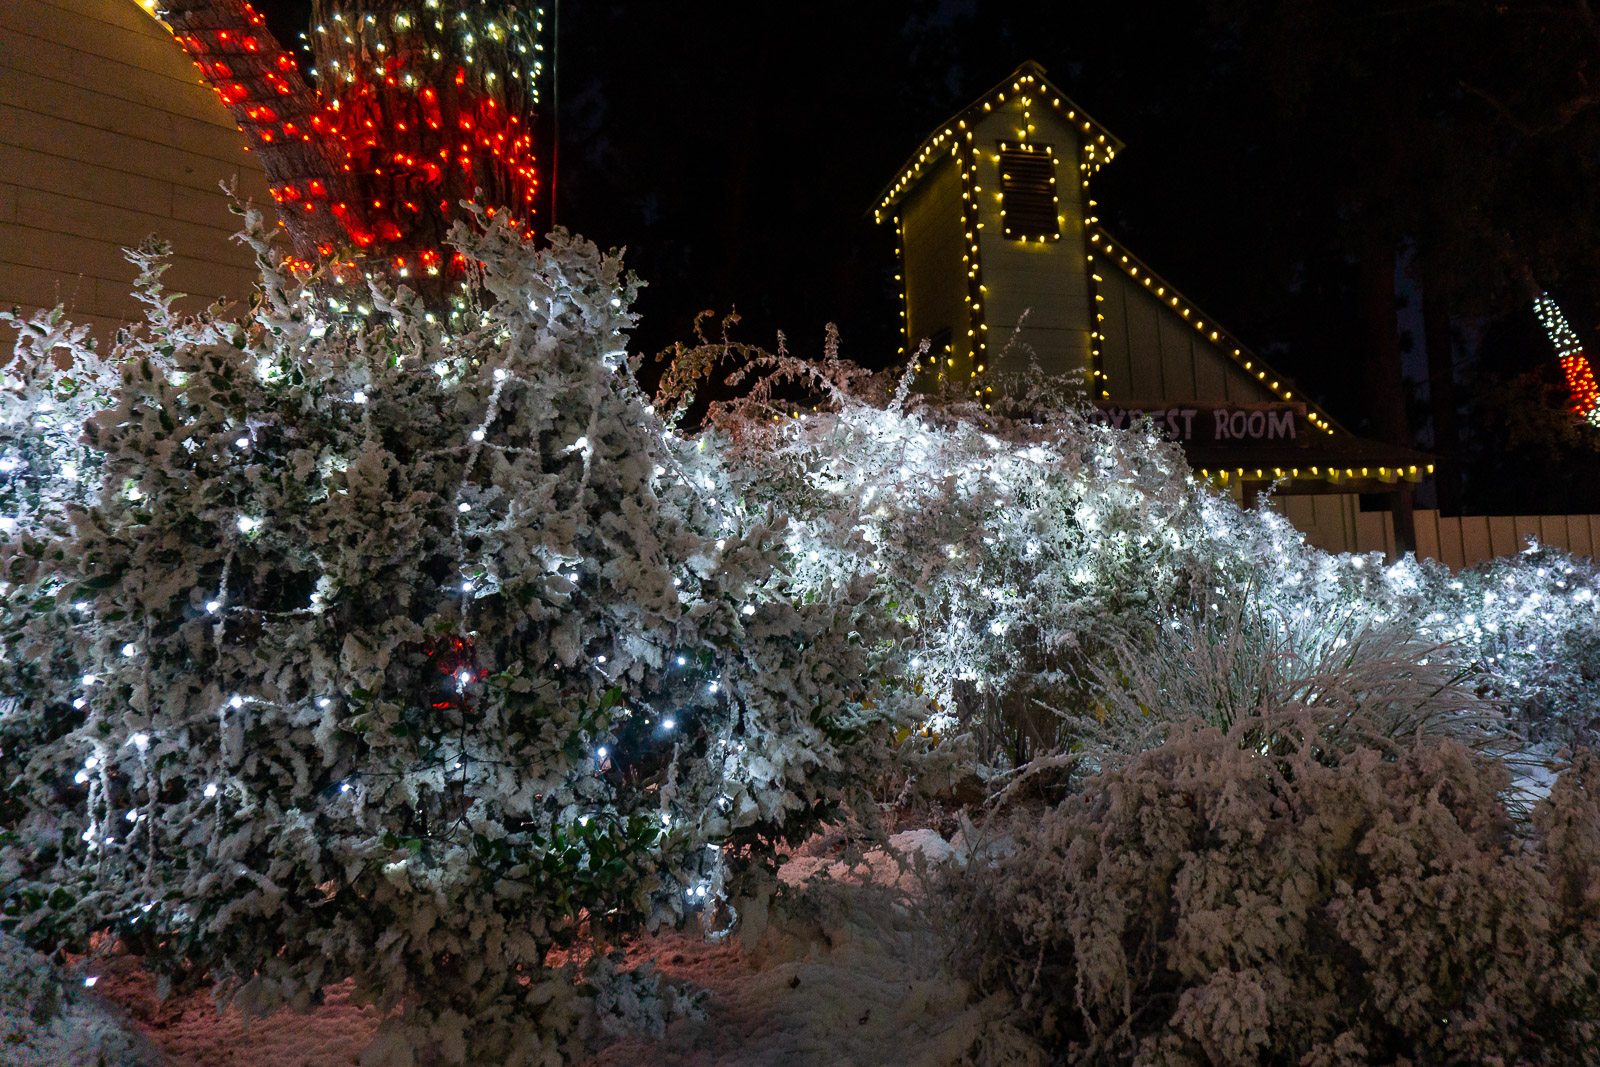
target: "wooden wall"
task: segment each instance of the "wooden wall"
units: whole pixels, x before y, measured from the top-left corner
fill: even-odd
[[[1389,521],[1388,548],[1383,543],[1384,529],[1377,530],[1378,549],[1387,552],[1392,549],[1392,520],[1387,512],[1360,512],[1359,497],[1349,494],[1273,496],[1270,505],[1286,516],[1297,529],[1306,534],[1307,541],[1315,547],[1334,553],[1355,551],[1361,539],[1358,530],[1367,520]],[[1367,531],[1370,540],[1373,531]]]
[[[1456,571],[1499,557],[1515,555],[1527,547],[1530,538],[1580,557],[1600,556],[1600,515],[1488,516],[1445,517],[1433,510],[1418,510],[1414,513],[1418,558],[1436,559]],[[1317,547],[1334,552],[1380,552],[1392,560],[1396,556],[1392,517],[1387,511],[1361,512],[1353,495],[1283,496],[1272,502]]]
[[[1086,259],[1085,204],[1078,171],[1082,150],[1079,133],[1040,101],[1033,102],[1024,121],[1023,94],[1009,94],[1005,103],[982,117],[974,127],[974,143],[980,150],[973,183],[982,190],[976,196],[981,276],[987,290],[984,310],[990,369],[1009,374],[1026,370],[1031,354],[1048,374],[1064,374],[1088,367],[1092,312]],[[1028,142],[1051,145],[1057,167],[1061,238],[1052,242],[1023,242],[1005,237],[1001,203],[996,199],[1002,185],[996,156],[1002,142],[1017,142],[1018,128],[1026,121],[1033,125]],[[1017,343],[1007,355],[1003,351],[1015,332]]]
[[[914,353],[920,341],[948,329],[962,383],[966,382],[970,365],[969,317],[965,301],[967,293],[966,273],[961,259],[965,243],[961,222],[961,177],[955,160],[946,154],[916,188],[911,190],[899,208],[902,246],[901,267],[903,271],[909,345],[907,354]]]
[[[1097,291],[1105,299],[1100,302],[1103,339],[1101,353],[1107,389],[1115,402],[1135,402],[1155,400],[1251,403],[1275,401],[1271,392],[1236,364],[1230,356],[1196,331],[1193,325],[1122,271],[1105,266],[1098,273]]]
[[[127,290],[136,272],[121,252],[153,232],[171,243],[176,256],[164,279],[168,288],[194,295],[183,306],[191,311],[219,297],[245,299],[257,278],[250,253],[230,239],[240,226],[217,183],[238,174],[240,195],[271,206],[265,178],[218,99],[167,31],[132,0],[3,0],[0,4],[0,306],[65,306],[73,319],[92,324],[103,338],[120,321],[141,316]]]
[[[1415,516],[1419,555],[1435,558],[1458,570],[1494,557],[1514,555],[1526,548],[1530,537],[1542,544],[1563,549],[1579,557],[1595,557],[1600,551],[1600,515],[1488,516],[1442,517],[1435,511],[1416,511]]]

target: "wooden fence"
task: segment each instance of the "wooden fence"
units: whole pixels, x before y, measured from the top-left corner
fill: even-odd
[[[1437,511],[1415,511],[1417,556],[1439,560],[1457,571],[1495,557],[1512,555],[1524,549],[1531,537],[1542,544],[1564,549],[1576,556],[1593,557],[1600,548],[1600,515],[1490,516],[1441,517]],[[1395,557],[1392,518],[1388,512],[1360,512],[1355,515],[1356,550],[1363,552],[1381,551],[1391,558]]]

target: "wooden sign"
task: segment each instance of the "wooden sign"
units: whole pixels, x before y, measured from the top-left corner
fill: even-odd
[[[1310,437],[1305,405],[1300,403],[1229,404],[1204,402],[1132,404],[1122,405],[1103,402],[1096,409],[1097,420],[1120,430],[1136,427],[1145,419],[1170,438],[1183,444],[1214,446],[1255,445],[1267,443],[1299,445],[1308,444]]]

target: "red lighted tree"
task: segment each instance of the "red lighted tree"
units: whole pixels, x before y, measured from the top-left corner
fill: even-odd
[[[414,280],[447,274],[452,265],[443,239],[456,219],[467,217],[462,200],[509,212],[512,224],[530,238],[536,231],[540,186],[535,147],[536,111],[541,73],[541,9],[495,0],[462,5],[446,0],[373,0],[363,3],[316,0],[310,34],[318,88],[308,86],[294,59],[267,30],[263,17],[245,0],[171,0],[161,14],[218,94],[261,159],[300,267],[333,262],[335,280],[351,280],[346,273],[383,271]]]

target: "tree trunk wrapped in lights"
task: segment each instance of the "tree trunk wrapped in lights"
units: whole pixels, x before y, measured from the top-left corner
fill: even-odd
[[[318,0],[310,36],[320,89],[308,87],[292,56],[266,30],[262,16],[245,0],[173,0],[161,13],[245,133],[264,165],[301,270],[331,262],[333,281],[349,281],[380,268],[427,292],[444,288],[417,279],[442,278],[463,262],[443,242],[454,222],[471,217],[463,201],[479,204],[491,216],[505,210],[513,228],[528,238],[536,234],[540,192],[535,133],[541,64],[541,10],[499,1],[468,5],[422,0],[360,4]]]
[[[1600,428],[1600,390],[1579,338],[1566,319],[1559,306],[1547,292],[1540,292],[1533,300],[1535,314],[1555,350],[1561,365],[1571,399],[1573,412]]]

